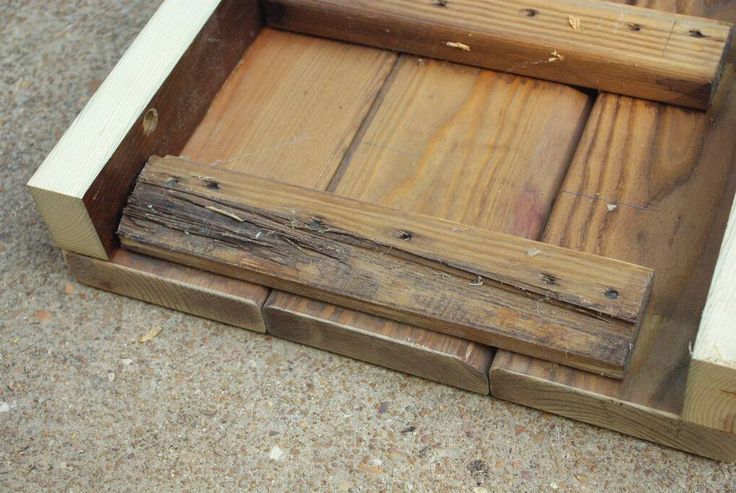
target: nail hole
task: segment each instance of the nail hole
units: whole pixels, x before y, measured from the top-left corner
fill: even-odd
[[[699,38],[703,38],[707,37],[706,35],[699,30],[697,29],[692,29],[694,30],[690,30],[689,32],[692,37]]]
[[[560,279],[551,274],[547,273],[542,273],[542,280],[545,284],[552,285],[557,285],[558,280]]]
[[[150,108],[144,114],[142,123],[144,136],[149,136],[153,133],[156,128],[158,124],[159,114],[155,108]]]
[[[535,9],[531,8],[528,8],[520,10],[520,14],[521,14],[528,17],[534,17],[539,14],[539,11]]]
[[[206,187],[209,189],[215,190],[220,188],[220,185],[215,180],[211,179],[205,179],[204,182]]]
[[[407,241],[411,240],[413,238],[413,234],[411,232],[407,231],[401,231],[397,234],[397,238]]]
[[[617,290],[613,289],[607,289],[604,294],[606,298],[611,299],[616,299],[619,297],[619,293]]]
[[[434,5],[440,7],[447,7],[448,3],[448,0],[434,0]]]
[[[179,179],[176,177],[171,177],[170,179],[166,181],[165,186],[169,188],[173,188],[174,187],[179,183]]]
[[[628,25],[628,29],[633,32],[640,32],[642,28],[643,27],[639,24],[633,23],[629,23]]]

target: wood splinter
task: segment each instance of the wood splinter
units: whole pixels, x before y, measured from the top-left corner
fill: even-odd
[[[508,349],[621,379],[651,286],[652,271],[643,267],[438,219],[383,207],[224,170],[207,169],[218,188],[213,188],[199,178],[204,166],[177,158],[152,158],[145,167],[125,209],[119,229],[121,241],[127,248],[200,268],[491,345]]]

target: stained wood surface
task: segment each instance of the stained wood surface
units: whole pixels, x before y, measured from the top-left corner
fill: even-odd
[[[723,55],[730,38],[730,25],[711,20],[589,0],[560,0],[552,3],[541,0],[453,0],[438,2],[415,0],[265,0],[266,22],[272,26],[405,52],[612,92],[703,109],[707,107],[720,75]]]
[[[263,315],[270,334],[296,342],[316,347],[474,392],[489,394],[488,371],[494,352],[488,347],[462,339],[408,325],[279,291],[274,291],[263,307]]]
[[[105,261],[65,251],[65,259],[72,273],[79,282],[97,288],[198,316],[258,332],[266,332],[261,313],[261,307],[268,294],[266,288],[237,280],[119,249],[114,252],[109,261]]]
[[[264,29],[218,94],[202,123],[196,130],[182,152],[183,156],[221,168],[317,189],[326,188],[359,127],[393,66],[396,55],[383,51],[268,29]]]
[[[384,92],[382,103],[351,150],[349,158],[333,184],[333,190],[338,194],[401,209],[412,210],[523,237],[538,238],[587,116],[588,97],[576,90],[560,85],[502,75],[473,68],[403,56]],[[483,367],[472,364],[470,371],[439,365],[437,355],[446,355],[449,341],[445,335],[276,291],[264,307],[264,317],[272,333],[304,343],[465,388],[466,375],[477,376]],[[488,354],[487,348],[455,338],[452,342],[456,354]],[[388,353],[386,341],[394,341],[399,349]],[[560,109],[552,107],[559,102],[565,103]],[[481,382],[488,387],[486,374]],[[405,347],[410,342],[411,354]]]
[[[481,342],[509,348],[613,376],[621,376],[636,333],[636,324],[599,315],[606,309],[609,315],[625,313],[617,307],[596,306],[595,312],[589,311],[595,297],[588,289],[619,293],[622,300],[638,298],[643,306],[648,295],[652,272],[648,269],[535,242],[435,218],[413,214],[241,174],[213,168],[175,158],[152,158],[143,170],[125,208],[118,232],[124,245],[133,250],[319,299]],[[530,282],[536,277],[549,286],[546,293]],[[510,273],[496,266],[513,264],[517,270]]]
[[[58,247],[105,260],[117,245],[114,233],[122,207],[141,168],[150,155],[179,152],[206,111],[217,91],[260,28],[261,14],[256,0],[206,0],[195,2],[184,0],[166,0],[158,10],[28,183],[33,199]]]
[[[682,410],[690,349],[696,334],[725,223],[725,214],[717,211],[733,199],[733,166],[736,150],[731,132],[736,121],[736,100],[733,92],[708,115],[605,94],[599,98],[545,233],[545,240],[650,266],[659,273],[626,378],[619,382],[502,351],[497,354],[491,371],[492,391],[495,396],[669,444],[673,442],[661,439],[670,426],[666,420],[653,420],[642,428],[635,420],[643,408],[679,416]],[[715,444],[699,444],[677,435],[677,447],[714,457],[722,453]],[[588,412],[578,396],[595,399],[606,410],[613,398],[621,408],[614,419],[610,414]],[[518,381],[534,382],[535,393]]]

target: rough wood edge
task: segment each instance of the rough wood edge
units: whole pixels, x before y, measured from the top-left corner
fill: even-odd
[[[180,88],[202,70],[195,62],[185,63],[192,52],[205,49],[215,41],[212,32],[202,35],[210,27],[213,32],[228,31],[220,27],[232,18],[232,9],[253,9],[260,23],[257,1],[240,2],[233,0],[165,0],[27,184],[57,247],[105,260],[117,244],[109,222],[115,222],[123,201],[144,161],[136,162],[137,156],[127,147],[156,147],[156,151],[177,152],[197,123],[202,104],[205,108],[227,74],[214,74],[207,80],[210,87],[200,88],[195,93],[202,101],[185,122],[178,122],[176,114],[192,103],[191,98],[167,93],[181,92]],[[148,107],[168,99],[176,101],[166,119]],[[232,57],[237,48],[215,57],[214,63],[228,66],[228,72],[240,57]],[[257,32],[247,32],[248,26],[237,26],[242,32],[244,49]],[[103,172],[115,156],[126,164],[121,170],[118,161],[108,177]],[[114,190],[114,198],[98,192]],[[103,202],[96,202],[99,195],[104,196]]]
[[[127,260],[119,261],[117,257],[121,251],[114,252],[109,262],[65,251],[64,258],[71,272],[80,283],[99,289],[241,328],[265,334],[266,328],[260,310],[269,290],[253,285],[254,290],[241,289],[246,283],[206,272],[129,252],[124,252],[126,257],[133,257],[135,262],[132,266]],[[260,296],[249,293],[258,290],[262,291]]]

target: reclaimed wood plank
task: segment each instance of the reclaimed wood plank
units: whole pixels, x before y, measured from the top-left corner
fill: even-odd
[[[604,293],[616,292],[621,300],[640,300],[631,313],[642,313],[653,276],[649,269],[440,219],[410,213],[202,165],[176,158],[153,158],[144,169],[124,211],[118,232],[125,247],[288,291],[304,293],[321,300],[466,337],[479,342],[509,347],[620,378],[636,334],[637,324],[629,321],[614,297],[605,296],[612,304],[596,303],[594,289]]]

